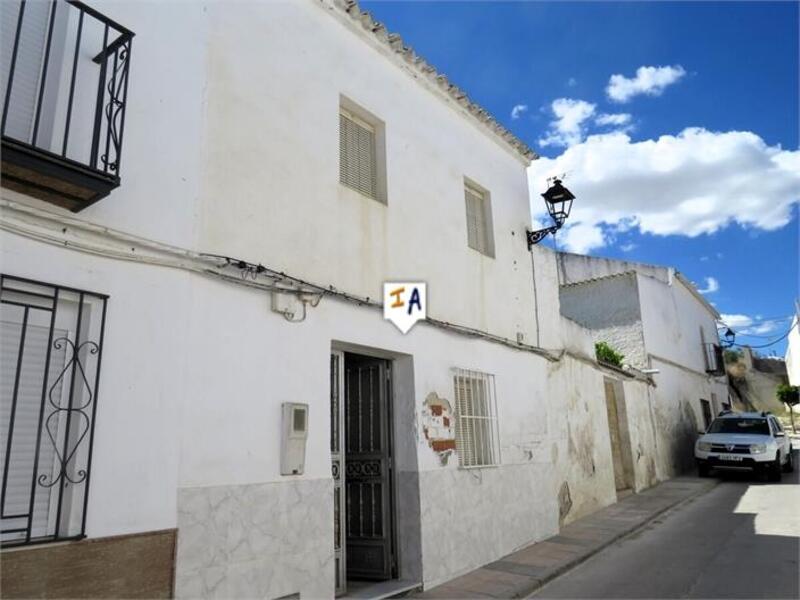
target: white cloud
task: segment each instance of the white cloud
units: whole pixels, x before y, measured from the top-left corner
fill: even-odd
[[[773,333],[780,327],[782,321],[773,319],[761,322],[758,322],[758,317],[754,318],[743,314],[721,314],[720,322],[726,327],[730,327],[738,335],[754,335],[758,336]]]
[[[705,284],[702,288],[698,286],[698,292],[702,294],[708,294],[713,293],[719,290],[719,283],[717,279],[713,277],[705,277],[704,280]]]
[[[595,247],[602,246],[604,241],[604,235],[601,228],[590,224],[577,222],[566,226],[557,234],[556,244],[560,247],[564,247],[571,252],[584,254]]]
[[[601,126],[623,126],[629,124],[632,118],[630,114],[626,113],[608,114],[599,114],[595,119],[595,124]]]
[[[751,317],[741,314],[720,314],[720,321],[723,325],[734,329],[747,327],[752,324],[753,320]]]
[[[666,135],[654,140],[634,142],[624,132],[590,136],[586,141],[572,146],[556,158],[544,158],[534,161],[528,172],[532,199],[532,207],[537,215],[545,211],[540,195],[547,187],[547,177],[567,173],[565,184],[576,196],[569,222],[580,223],[583,227],[569,236],[572,251],[586,251],[603,246],[607,241],[603,232],[622,231],[636,227],[639,232],[660,235],[680,235],[692,237],[713,233],[732,223],[763,230],[774,230],[787,224],[791,217],[793,204],[800,201],[800,151],[783,150],[780,146],[769,146],[754,133],[734,131],[720,133],[692,127],[675,136]],[[577,239],[581,231],[589,235],[585,241]]]
[[[627,102],[632,98],[639,95],[659,96],[666,87],[675,83],[687,74],[682,65],[675,66],[664,66],[660,67],[642,66],[637,69],[635,78],[628,78],[621,74],[612,75],[606,88],[606,93],[610,100],[621,103]]]
[[[570,87],[574,87],[577,85],[577,81],[574,77],[570,77],[567,82],[567,85]]]
[[[637,247],[637,244],[633,243],[628,243],[620,245],[620,250],[623,252],[629,252],[633,250]]]
[[[515,120],[520,118],[524,113],[528,111],[528,105],[524,104],[516,104],[512,109],[511,114],[511,118]]]
[[[549,128],[544,137],[538,143],[543,146],[569,146],[579,143],[583,140],[586,129],[585,123],[595,114],[596,105],[585,101],[566,98],[559,98],[553,101],[550,108],[555,118],[550,124]]]

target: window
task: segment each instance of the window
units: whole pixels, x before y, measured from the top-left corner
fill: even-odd
[[[340,183],[368,197],[386,203],[384,127],[378,119],[343,97],[339,115],[340,171]]]
[[[458,454],[460,467],[465,468],[499,465],[500,461],[499,440],[494,375],[461,369],[455,369],[454,374],[454,389],[456,412],[456,450]]]
[[[720,418],[714,420],[711,426],[708,430],[708,433],[729,433],[734,434],[739,433],[744,434],[765,435],[769,435],[770,431],[769,426],[766,419],[760,418]]]
[[[491,223],[490,201],[488,192],[471,183],[467,182],[465,186],[466,219],[467,223],[468,246],[473,249],[487,256],[493,257],[494,253]]]
[[[2,547],[34,542],[76,539],[84,536],[94,431],[94,421],[105,318],[106,296],[0,275],[0,440],[0,465],[2,469]]]

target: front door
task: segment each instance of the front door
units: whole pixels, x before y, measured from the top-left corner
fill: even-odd
[[[343,365],[340,376],[337,372],[331,381],[339,390],[332,397],[332,455],[336,494],[334,507],[338,546],[336,559],[341,563],[337,573],[339,592],[344,590],[344,579],[385,580],[395,577],[393,504],[392,497],[391,407],[389,388],[390,367],[388,361],[362,355],[333,353],[332,374]]]
[[[345,463],[347,516],[346,529],[347,578],[383,580],[392,578],[392,548],[391,439],[389,427],[389,368],[386,360],[347,354],[345,360]]]
[[[619,413],[614,385],[609,380],[605,380],[605,394],[611,447],[616,490],[619,491],[629,488],[628,484],[626,480],[623,462],[623,453],[619,419]]]

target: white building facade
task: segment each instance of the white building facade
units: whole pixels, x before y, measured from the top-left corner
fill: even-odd
[[[653,423],[658,451],[655,472],[660,481],[693,467],[692,442],[698,431],[703,431],[718,412],[731,406],[717,327],[719,315],[690,282],[674,269],[624,261],[561,253],[558,257],[562,314],[577,321],[591,330],[595,342],[605,342],[624,355],[624,363],[653,375]]]
[[[4,6],[3,85],[11,101],[3,137],[2,233],[3,429],[15,435],[4,447],[4,562],[4,589],[23,595],[103,594],[196,597],[333,597],[351,582],[392,580],[397,588],[436,585],[552,534],[564,523],[614,502],[620,489],[642,490],[670,473],[650,467],[665,433],[652,426],[659,404],[653,379],[638,370],[616,370],[594,362],[592,330],[559,315],[559,264],[553,252],[525,246],[530,217],[526,168],[535,155],[409,49],[348,1],[142,5],[134,2],[98,2],[94,8],[58,1],[49,10]],[[385,281],[426,282],[428,319],[403,336],[380,312]],[[643,315],[641,321],[651,367],[692,371],[700,354],[687,359],[659,341],[658,326],[668,327],[669,314]],[[87,569],[83,589],[56,567],[41,576],[41,562],[75,568]],[[114,560],[131,576],[107,579]],[[641,281],[641,295],[663,293]]]

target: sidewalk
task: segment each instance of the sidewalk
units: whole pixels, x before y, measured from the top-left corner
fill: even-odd
[[[640,528],[662,513],[682,502],[711,490],[718,481],[689,477],[679,477],[660,484],[639,494],[629,495],[619,502],[563,527],[560,534],[527,547],[416,596],[416,598],[521,598],[527,596],[550,580],[587,559],[615,541]]]

